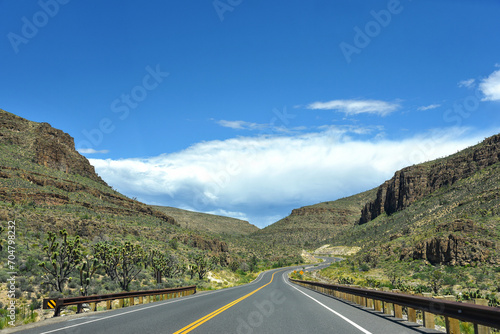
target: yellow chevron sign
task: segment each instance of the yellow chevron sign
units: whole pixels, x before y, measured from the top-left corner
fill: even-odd
[[[56,306],[56,301],[54,300],[48,300],[47,305],[50,309],[54,309]]]

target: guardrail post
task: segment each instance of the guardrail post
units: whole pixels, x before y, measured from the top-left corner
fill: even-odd
[[[369,308],[373,309],[374,307],[373,302],[374,304],[374,300],[370,298],[366,298],[367,303],[366,303],[367,308]]]
[[[55,310],[54,311],[54,317],[60,316],[61,308],[60,306],[56,306]]]
[[[393,303],[394,317],[397,318],[401,319],[403,318],[402,311],[402,306],[397,304]],[[392,292],[394,293],[398,293],[401,291],[398,289],[393,289]]]
[[[408,321],[410,322],[417,323],[417,316],[416,309],[415,309],[408,307],[407,309]]]
[[[392,315],[391,306],[390,308],[391,303],[386,302],[382,302],[383,304],[383,313],[388,315]]]
[[[415,323],[417,323],[417,314],[416,309],[415,309],[408,307],[407,308],[407,321]],[[414,293],[412,292],[409,293],[412,295],[414,295]]]
[[[474,328],[475,334],[490,334],[490,328],[482,325],[474,324]],[[474,299],[474,303],[478,305],[488,306],[488,300],[486,299]]]
[[[374,300],[374,309],[377,311],[382,312],[382,302],[379,300]]]
[[[352,295],[353,301],[356,304],[361,305],[361,297],[356,295]],[[351,285],[351,287],[356,288],[360,288],[360,286],[358,285]]]
[[[381,312],[382,310],[382,302],[380,300],[374,299],[373,300],[374,306],[374,310],[377,311]],[[380,290],[376,288],[375,291],[379,291]]]
[[[130,297],[129,300],[129,306],[133,306],[134,305],[134,301],[135,301],[134,297]]]
[[[393,304],[394,316],[395,317],[401,319],[403,318],[402,313],[402,306],[397,304]],[[394,293],[398,293],[401,291],[398,289],[393,289],[392,292]]]
[[[427,312],[423,312],[423,316],[424,326],[425,328],[434,329],[435,329],[435,318],[434,314]],[[432,298],[432,294],[430,293],[423,293],[423,296],[427,298]]]
[[[122,297],[120,300],[119,298],[119,308],[123,308],[124,306],[124,301]]]
[[[90,303],[90,307],[91,311],[95,312],[97,309],[97,303]]]
[[[386,302],[382,302],[383,308],[383,313],[385,314],[392,315],[391,309],[390,307],[390,303]],[[383,286],[382,291],[387,292],[391,291],[390,290],[389,288]]]
[[[106,308],[107,310],[111,310],[112,308],[112,300],[107,300],[106,303]]]
[[[453,318],[447,317],[445,317],[445,321],[446,333],[449,334],[460,334],[460,331],[459,320]],[[447,295],[443,297],[446,300],[451,301],[455,301],[455,296],[451,295]]]
[[[139,298],[139,304],[143,304],[143,298],[141,295]]]

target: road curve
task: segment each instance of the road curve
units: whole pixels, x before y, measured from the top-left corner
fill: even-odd
[[[384,316],[352,306],[343,302],[290,283],[287,278],[288,272],[301,267],[276,269],[262,273],[253,283],[237,287],[197,294],[181,298],[130,307],[106,312],[92,313],[79,318],[72,318],[56,323],[20,331],[17,333],[66,333],[77,334],[90,333],[94,334],[103,333],[144,334],[148,333],[191,334],[224,333],[251,334],[264,333],[313,333],[317,334],[326,333],[374,333],[388,334],[423,333],[423,330],[404,325],[399,322],[387,320]],[[306,266],[310,269],[317,269],[321,266],[327,266],[329,261],[319,266]]]

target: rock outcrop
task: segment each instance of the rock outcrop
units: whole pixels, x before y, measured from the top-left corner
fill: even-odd
[[[223,252],[228,252],[228,247],[227,243],[216,239],[205,239],[200,236],[196,235],[186,236],[180,237],[181,242],[192,247],[195,247],[202,250],[216,252],[216,253]]]
[[[96,212],[127,216],[141,214],[158,218],[170,224],[178,225],[174,218],[145,204],[126,197],[111,189],[95,172],[94,168],[85,157],[78,153],[75,149],[74,139],[68,134],[52,127],[47,123],[38,123],[27,120],[0,109],[0,144],[6,153],[0,157],[0,179],[5,179],[8,186],[0,187],[0,200],[15,203],[30,203],[35,206],[41,204],[53,206],[66,204],[77,205],[90,209]],[[54,169],[70,175],[79,175],[99,183],[81,182],[77,179],[53,172]],[[47,169],[37,168],[36,164],[47,167]]]
[[[408,167],[396,172],[394,176],[379,187],[377,191],[377,195],[376,199],[366,204],[362,210],[359,224],[367,223],[383,213],[391,214],[407,207],[414,202],[444,186],[452,185],[456,182],[472,175],[478,171],[496,163],[500,161],[500,135],[495,135],[475,146],[467,149],[445,159],[440,159],[433,162]]]
[[[417,260],[421,259],[426,260],[431,264],[454,265],[463,265],[488,262],[491,264],[496,264],[498,260],[492,257],[492,252],[498,247],[495,241],[475,237],[478,233],[482,234],[486,231],[473,221],[469,219],[457,219],[457,220],[440,224],[436,227],[435,232],[443,235],[429,238],[418,243],[413,247],[404,249],[400,255],[400,260],[409,259]]]
[[[400,260],[411,259],[417,260],[421,259],[426,260],[433,265],[437,264],[450,265],[460,265],[460,266],[477,263],[483,263],[488,262],[495,265],[496,260],[490,257],[491,249],[495,249],[496,245],[494,242],[467,237],[451,233],[446,237],[434,237],[421,242],[414,247],[406,250],[401,253]]]
[[[7,112],[0,109],[0,144],[15,145],[20,147],[22,152],[34,162],[38,164],[70,174],[77,174],[101,183],[106,184],[95,172],[94,168],[85,157],[78,153],[75,149],[74,139],[68,134],[58,129],[54,128],[47,123],[38,123],[27,120]]]
[[[102,183],[104,182],[95,172],[94,168],[85,157],[79,154],[75,149],[74,139],[70,135],[52,127],[47,123],[40,123],[35,130],[36,137],[33,144],[35,153],[34,162],[44,166],[59,170],[69,174],[78,174]]]

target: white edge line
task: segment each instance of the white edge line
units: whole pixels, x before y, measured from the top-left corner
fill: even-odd
[[[336,315],[350,324],[366,334],[373,334],[357,324],[351,320],[332,309],[327,306],[299,289],[291,284],[285,279],[285,275],[283,275],[284,282],[291,287],[299,292],[303,294],[317,303]]]
[[[229,290],[234,288],[238,288],[243,286],[237,286],[229,288],[213,291],[208,293],[200,294],[196,294],[192,296],[181,298],[164,303],[161,303],[149,306],[143,307],[139,309],[132,310],[121,313],[108,316],[84,322],[77,324],[64,327],[44,332],[39,334],[45,334],[52,333],[64,330],[71,328],[80,326],[95,322],[112,318],[119,316],[125,315],[131,313],[140,311],[156,307],[166,305],[177,302],[195,298],[206,296],[216,293]],[[260,281],[263,277],[266,272],[262,272],[253,282],[249,283],[250,284],[256,283]]]

